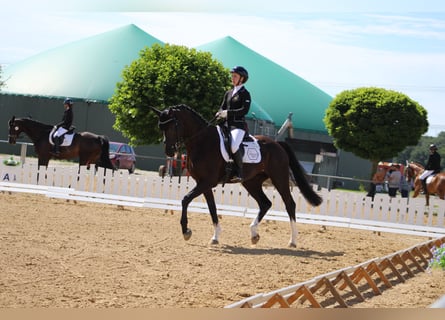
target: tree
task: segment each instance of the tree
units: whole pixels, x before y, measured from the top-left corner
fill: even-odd
[[[4,85],[5,87],[5,83],[6,82],[2,81],[2,68],[0,64],[0,91]]]
[[[416,145],[420,138],[428,129],[427,112],[422,106],[405,95],[401,93],[380,88],[370,87],[343,91],[333,99],[327,109],[324,121],[329,133],[334,139],[334,145],[338,148],[351,152],[360,157],[369,160],[373,163],[372,172],[375,172],[378,162],[393,157],[410,145]]]
[[[184,46],[155,44],[151,47],[143,49],[140,53],[140,57],[123,70],[122,76],[123,80],[117,84],[116,92],[110,99],[109,109],[117,117],[113,127],[129,139],[132,145],[158,143],[161,135],[157,125],[158,118],[149,108],[149,105],[161,110],[173,105],[186,104],[193,108],[205,118],[210,119],[214,116],[225,92],[231,84],[228,70],[219,62],[213,60],[210,52],[200,52],[195,49],[190,49]]]

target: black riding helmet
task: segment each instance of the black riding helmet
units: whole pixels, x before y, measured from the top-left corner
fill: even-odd
[[[430,150],[436,150],[437,152],[438,149],[436,145],[435,144],[431,144],[429,147]]]
[[[72,100],[70,98],[66,98],[64,101],[63,105],[64,103],[64,105],[67,104],[70,106],[74,105],[73,104]]]
[[[243,83],[246,83],[249,77],[248,72],[244,67],[240,66],[236,66],[232,68],[230,72],[232,73],[236,73],[240,75],[243,79]]]

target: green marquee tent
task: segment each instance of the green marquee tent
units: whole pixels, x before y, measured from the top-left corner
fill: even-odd
[[[153,37],[134,25],[129,25],[49,50],[18,63],[5,68],[3,77],[8,80],[4,91],[19,94],[47,96],[68,96],[73,98],[108,101],[114,92],[117,82],[121,81],[121,74],[124,67],[139,57],[139,52],[145,47],[149,47],[155,43],[163,44],[163,42]]]

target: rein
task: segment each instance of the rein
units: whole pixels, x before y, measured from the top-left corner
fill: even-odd
[[[202,134],[204,130],[211,126],[216,124],[217,116],[214,116],[211,120],[206,123],[208,124],[191,136],[185,139],[181,139],[179,138],[178,129],[178,121],[175,115],[172,117],[164,121],[159,121],[159,126],[167,124],[173,121],[175,122],[175,126],[176,138],[175,146],[176,150],[179,150],[182,144],[185,144],[190,141]]]
[[[158,124],[159,128],[160,126],[169,124],[170,122],[174,122],[176,139],[175,144],[174,144],[176,152],[178,152],[181,148],[181,146],[187,144],[187,143],[203,133],[203,131],[209,127],[215,121],[217,117],[216,116],[209,122],[206,123],[208,124],[191,136],[186,139],[182,138],[182,140],[179,136],[178,130],[179,122],[175,114],[171,117],[164,121],[159,120]],[[181,175],[179,175],[179,182],[181,182]]]

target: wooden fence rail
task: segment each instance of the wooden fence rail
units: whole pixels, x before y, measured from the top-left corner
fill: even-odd
[[[225,308],[275,308],[306,307],[319,308],[334,307],[338,306],[346,308],[365,300],[365,296],[373,296],[380,295],[383,291],[403,282],[428,269],[429,261],[432,257],[431,249],[445,243],[445,237],[431,240],[385,256],[372,259],[363,263],[320,275],[310,280],[266,293],[260,293],[229,305]]]

